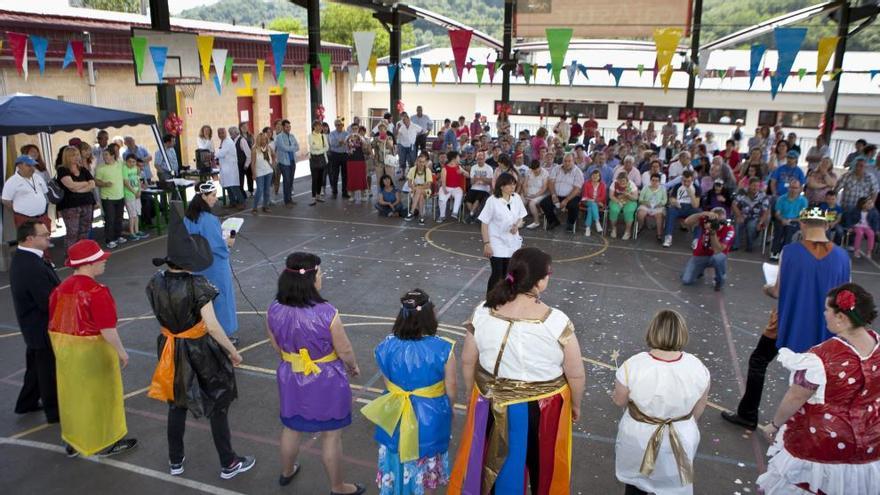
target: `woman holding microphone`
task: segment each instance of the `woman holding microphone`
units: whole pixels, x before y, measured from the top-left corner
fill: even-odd
[[[522,246],[522,238],[519,234],[519,230],[523,225],[527,212],[519,194],[515,193],[517,182],[513,175],[505,173],[496,178],[493,196],[489,197],[478,218],[481,223],[481,232],[483,243],[483,255],[490,259],[491,273],[487,288],[487,294],[498,281],[503,279],[506,275],[509,261],[512,254]]]

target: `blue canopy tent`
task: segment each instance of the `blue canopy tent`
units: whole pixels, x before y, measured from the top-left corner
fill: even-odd
[[[97,107],[19,93],[13,95],[0,97],[0,140],[2,140],[2,173],[0,173],[0,189],[5,182],[8,166],[7,161],[10,155],[8,148],[8,136],[19,134],[39,135],[43,156],[53,157],[50,134],[57,132],[65,132],[139,125],[150,125],[159,153],[166,153],[162,144],[162,137],[156,124],[156,118],[151,115]],[[11,221],[7,223],[4,212],[0,212],[0,233],[4,241],[8,241],[8,232],[13,231]],[[6,271],[8,244],[3,241],[0,256],[0,271]],[[52,167],[51,160],[47,160],[47,165]]]

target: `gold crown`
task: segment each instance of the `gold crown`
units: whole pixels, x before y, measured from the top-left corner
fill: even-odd
[[[830,210],[826,210],[817,206],[810,208],[806,208],[801,211],[799,215],[799,220],[817,220],[831,222],[836,219],[836,213]]]

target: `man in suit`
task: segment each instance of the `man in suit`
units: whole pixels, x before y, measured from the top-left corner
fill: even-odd
[[[12,258],[10,268],[10,283],[16,317],[26,344],[26,368],[24,383],[15,406],[15,413],[22,414],[36,411],[42,408],[49,423],[57,423],[59,419],[56,388],[55,359],[48,335],[49,307],[49,295],[60,281],[52,265],[43,259],[44,253],[49,247],[50,232],[43,224],[29,219],[17,228],[18,248]]]

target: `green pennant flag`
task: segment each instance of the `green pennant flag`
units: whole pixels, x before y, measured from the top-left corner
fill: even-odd
[[[560,73],[564,66],[564,61],[573,33],[573,29],[569,28],[547,28],[546,32],[548,47],[551,57],[553,79],[555,84],[560,84]]]
[[[532,72],[532,66],[529,64],[524,64],[522,65],[523,75],[525,79],[527,85],[528,83],[529,85]]]
[[[806,68],[802,68],[798,70],[798,79],[799,81],[803,79],[803,78],[806,74],[807,70]]]
[[[720,78],[723,81],[724,78],[726,77],[727,71],[726,69],[721,69],[717,72],[719,72]]]
[[[319,53],[319,59],[321,67],[325,82],[329,81],[331,73],[331,53]]]
[[[637,69],[639,76],[641,77],[643,73],[644,69],[644,64],[638,64]]]
[[[281,88],[285,87],[286,79],[285,72],[286,71],[282,70],[278,78],[277,83],[278,87],[282,87]]]
[[[224,84],[228,84],[230,83],[233,65],[233,57],[229,56],[225,61],[224,74]]]
[[[138,77],[141,77],[144,65],[144,61],[145,53],[148,41],[146,37],[138,37],[136,36],[131,38],[131,44],[136,66]]]
[[[484,73],[486,66],[485,64],[476,64],[475,67],[478,83],[478,87],[481,87]]]

